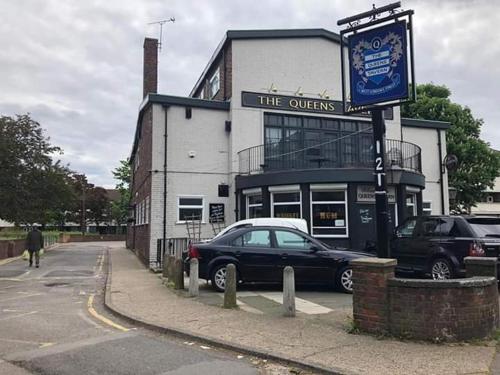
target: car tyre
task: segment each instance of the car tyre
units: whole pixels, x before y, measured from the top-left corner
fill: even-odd
[[[430,274],[433,280],[443,280],[450,279],[454,277],[454,271],[450,261],[445,258],[438,258],[433,260],[430,266]]]
[[[344,293],[352,294],[353,290],[352,275],[352,268],[349,266],[345,266],[338,271],[336,279],[336,286],[338,290]]]
[[[225,286],[226,268],[227,264],[222,264],[215,266],[216,267],[212,270],[211,277],[211,284],[213,289],[218,292],[224,292],[225,288]]]

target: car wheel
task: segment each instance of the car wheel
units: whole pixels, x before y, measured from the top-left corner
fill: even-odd
[[[430,268],[431,272],[431,277],[435,280],[444,280],[453,278],[453,269],[450,263],[447,259],[443,258],[438,258],[433,261]]]
[[[342,292],[351,294],[353,292],[352,273],[352,268],[350,267],[345,267],[341,269],[340,270],[337,275],[337,288]]]
[[[212,272],[211,279],[211,284],[213,288],[214,289],[219,292],[224,292],[225,288],[226,274],[226,264],[224,264],[216,266]]]

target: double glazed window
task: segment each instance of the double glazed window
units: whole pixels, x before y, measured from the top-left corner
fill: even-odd
[[[185,196],[179,196],[178,199],[178,222],[183,222],[193,220],[199,220],[203,221],[203,209],[204,211],[203,197]]]
[[[372,141],[373,143],[371,124],[367,122],[339,120],[329,118],[286,115],[265,113],[264,117],[265,159],[263,167],[269,169],[308,168],[359,166],[364,167],[371,167],[373,158]]]
[[[415,193],[407,193],[406,198],[406,210],[407,216],[416,216],[417,214],[417,206],[416,202],[417,202]]]
[[[299,190],[295,192],[272,192],[272,217],[283,218],[301,218],[301,194]]]
[[[250,218],[257,218],[262,217],[262,195],[258,194],[260,195],[248,195],[247,198],[247,217]]]
[[[209,87],[209,94],[208,96],[211,100],[216,95],[220,88],[220,71],[221,70],[217,69],[210,79],[208,89]]]
[[[347,203],[346,190],[311,190],[311,205],[312,235],[320,237],[348,237],[347,216]]]

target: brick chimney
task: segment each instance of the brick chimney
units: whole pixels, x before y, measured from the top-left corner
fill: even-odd
[[[144,51],[143,74],[143,99],[149,93],[157,93],[158,87],[158,40],[153,38],[145,38],[144,43]]]

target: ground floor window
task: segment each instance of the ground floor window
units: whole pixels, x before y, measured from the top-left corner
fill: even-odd
[[[432,213],[432,202],[430,201],[423,201],[422,208],[423,215],[431,215]]]
[[[246,197],[247,205],[247,218],[257,218],[262,217],[263,213],[262,212],[262,195],[260,194],[258,195],[249,195]]]
[[[347,207],[347,191],[344,189],[340,190],[320,189],[314,190],[311,187],[311,219],[312,223],[311,227],[312,235],[320,237],[348,237]]]
[[[406,211],[407,217],[414,216],[418,215],[417,214],[416,194],[414,193],[407,193],[406,196]]]
[[[195,196],[178,196],[178,222],[183,222],[191,220],[203,220],[204,214],[204,201],[203,197]]]
[[[291,191],[284,191],[282,192],[272,192],[271,196],[272,208],[272,217],[283,218],[301,218],[301,192],[299,191],[289,192]]]

